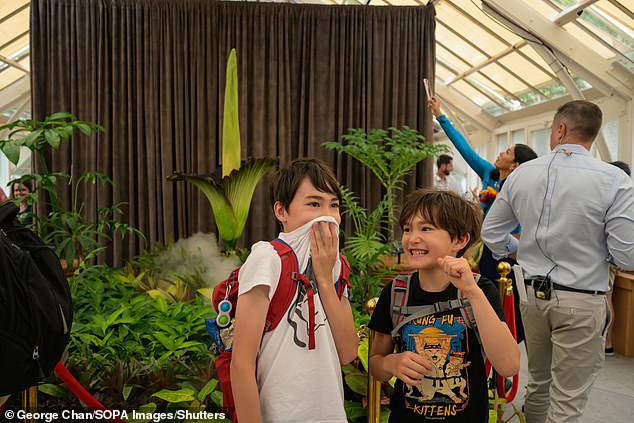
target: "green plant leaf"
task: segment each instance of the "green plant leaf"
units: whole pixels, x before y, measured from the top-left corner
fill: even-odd
[[[389,408],[385,407],[381,407],[379,423],[388,423],[391,412]]]
[[[363,375],[346,375],[345,380],[347,384],[351,390],[363,396],[367,396],[368,388],[368,381],[367,374]]]
[[[369,368],[368,363],[368,354],[369,350],[368,345],[369,340],[366,336],[364,338],[360,340],[358,347],[358,357],[365,370],[368,371]]]
[[[344,408],[348,419],[356,419],[367,416],[367,409],[363,407],[363,405],[359,402],[346,400],[344,403]]]
[[[75,125],[82,133],[86,135],[90,135],[93,131],[93,130],[89,124],[82,122],[76,122]]]
[[[218,379],[210,379],[205,385],[197,394],[197,398],[200,402],[204,402],[206,398],[210,393],[214,391],[218,383]]]
[[[17,165],[19,161],[20,153],[20,145],[10,140],[2,144],[0,148],[7,158],[12,164]]]
[[[223,404],[223,396],[221,391],[213,391],[210,395],[210,397],[212,401],[218,408],[222,408]]]
[[[75,120],[76,118],[73,114],[66,112],[58,112],[51,115],[46,119],[47,121],[54,120],[64,120],[66,119]]]
[[[189,389],[173,390],[163,389],[151,395],[159,398],[171,403],[189,402],[195,400],[194,391],[193,389]]]
[[[56,149],[59,147],[61,140],[59,133],[54,129],[45,129],[44,131],[44,135],[47,142],[52,148]]]
[[[24,146],[34,149],[39,149],[39,147],[35,145],[36,141],[41,135],[43,131],[43,129],[36,129],[38,130],[34,130],[29,134],[19,140]]]
[[[240,142],[239,116],[238,97],[238,85],[237,62],[236,50],[232,48],[227,62],[223,120],[222,145],[222,177],[229,175],[232,171],[240,168],[241,149]]]
[[[41,392],[54,397],[61,398],[67,398],[69,394],[68,390],[65,389],[57,385],[53,384],[48,384],[44,384],[38,385],[38,390]]]
[[[125,402],[126,401],[127,401],[130,394],[133,388],[133,386],[125,384],[122,390],[122,396]]]

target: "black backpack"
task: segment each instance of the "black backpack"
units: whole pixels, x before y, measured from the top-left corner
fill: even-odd
[[[38,236],[19,222],[16,217],[18,210],[17,206],[10,201],[0,205],[0,396],[11,394],[35,385],[52,371],[60,359],[69,340],[73,314],[72,300],[69,287],[58,258],[52,248],[44,244]]]

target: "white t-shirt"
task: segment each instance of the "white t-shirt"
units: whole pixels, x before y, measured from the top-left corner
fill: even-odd
[[[452,191],[464,197],[464,193],[459,183],[454,177],[450,175],[446,175],[444,180],[440,178],[437,174],[434,174],[434,188],[440,190]]]
[[[304,288],[300,287],[289,309],[277,327],[264,335],[259,354],[256,376],[260,398],[260,404],[263,422],[280,423],[303,423],[308,422],[331,423],[347,423],[344,407],[344,397],[341,367],[330,327],[317,291],[315,285],[315,349],[308,350],[308,325],[307,321],[308,305]],[[258,242],[252,246],[251,253],[239,272],[239,296],[256,286],[265,285],[269,287],[268,296],[271,300],[278,284],[281,271],[281,259],[270,242]]]

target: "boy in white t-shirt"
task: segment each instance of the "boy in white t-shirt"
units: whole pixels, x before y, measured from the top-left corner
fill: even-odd
[[[290,307],[277,327],[263,336],[266,314],[279,280],[281,269],[281,259],[269,241],[253,244],[251,253],[239,272],[239,295],[236,308],[235,327],[231,365],[231,381],[238,419],[245,423],[272,422],[302,422],[347,423],[343,402],[343,386],[340,366],[353,360],[357,355],[358,340],[349,301],[346,293],[339,299],[334,287],[340,271],[338,230],[341,218],[339,208],[341,197],[339,185],[333,173],[323,162],[313,159],[299,159],[279,170],[272,186],[273,210],[283,229],[278,238],[290,245],[297,256],[299,272],[305,273],[310,257],[314,276],[314,329],[315,349],[309,349],[307,325],[308,307],[305,292],[300,286]]]

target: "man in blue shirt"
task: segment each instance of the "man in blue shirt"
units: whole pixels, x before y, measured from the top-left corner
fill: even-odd
[[[553,120],[550,144],[552,150],[550,154],[525,163],[510,175],[485,220],[482,231],[482,238],[496,256],[503,257],[513,252],[518,244],[509,234],[519,223],[523,229],[517,252],[517,259],[523,270],[527,292],[527,302],[520,304],[525,327],[529,374],[525,406],[527,423],[570,423],[578,421],[584,410],[591,387],[604,361],[605,332],[609,318],[605,293],[608,289],[608,266],[610,262],[627,270],[634,270],[634,185],[624,172],[614,166],[593,158],[589,151],[601,126],[602,114],[598,106],[586,101],[572,101],[559,108]]]

